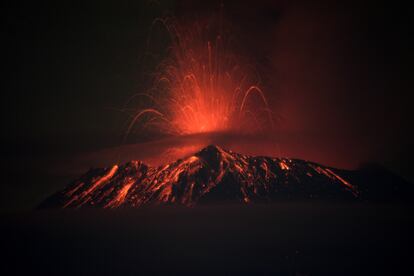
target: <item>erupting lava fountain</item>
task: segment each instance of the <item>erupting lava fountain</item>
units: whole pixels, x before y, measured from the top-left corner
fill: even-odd
[[[141,107],[134,114],[126,132],[126,137],[139,122],[141,127],[154,129],[165,134],[182,135],[217,132],[255,133],[273,126],[272,114],[267,100],[261,88],[258,76],[241,56],[236,54],[237,50],[231,39],[227,39],[221,23],[217,24],[211,23],[203,25],[198,23],[185,27],[170,19],[163,20],[158,19],[155,24],[159,23],[167,29],[171,39],[171,46],[169,50],[169,56],[161,65],[155,77],[153,86],[148,93],[140,93],[134,96],[146,97],[148,106]]]

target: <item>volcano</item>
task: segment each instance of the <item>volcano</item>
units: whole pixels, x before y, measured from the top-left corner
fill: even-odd
[[[283,200],[314,200],[381,201],[410,200],[413,190],[411,185],[397,176],[377,166],[370,166],[356,171],[342,170],[328,167],[312,162],[295,159],[243,155],[214,145],[210,145],[190,156],[159,167],[151,167],[140,161],[131,161],[125,164],[104,168],[92,169],[61,191],[54,194],[41,203],[40,208],[68,208],[91,207],[105,208],[134,207],[153,205],[168,205],[175,204],[189,206],[206,203],[237,203],[272,202]]]

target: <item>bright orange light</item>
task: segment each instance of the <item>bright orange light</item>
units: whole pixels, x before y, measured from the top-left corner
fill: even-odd
[[[237,56],[230,40],[226,40],[221,29],[211,24],[202,25],[198,24],[184,27],[173,20],[156,20],[166,28],[171,37],[171,46],[168,59],[163,62],[155,79],[155,83],[151,93],[145,93],[139,94],[151,100],[151,106],[140,109],[134,114],[127,131],[127,135],[139,120],[143,122],[145,127],[153,127],[164,133],[176,135],[183,135],[199,133],[230,131],[248,133],[256,132],[273,126],[272,118],[267,101],[255,73]]]
[[[111,207],[112,208],[118,207],[120,205],[124,202],[129,190],[136,180],[134,179],[132,179],[123,186],[115,197],[105,205],[105,208]]]

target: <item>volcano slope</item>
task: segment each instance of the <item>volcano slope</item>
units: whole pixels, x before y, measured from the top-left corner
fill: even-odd
[[[214,145],[210,145],[191,156],[159,167],[151,167],[139,161],[131,161],[122,165],[117,165],[107,168],[92,169],[69,185],[65,189],[54,194],[40,204],[39,208],[68,208],[91,207],[105,208],[138,207],[152,205],[166,205],[175,204],[187,206],[209,203],[236,203],[271,202],[287,200],[377,201],[409,201],[413,192],[412,185],[397,176],[378,167],[369,167],[354,171],[340,170],[304,160],[243,155]]]

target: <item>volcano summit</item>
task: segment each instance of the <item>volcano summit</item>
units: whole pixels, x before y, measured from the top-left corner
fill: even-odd
[[[190,206],[203,203],[232,202],[246,203],[257,202],[273,202],[279,200],[338,200],[355,201],[378,200],[394,200],[407,199],[412,192],[411,185],[398,177],[381,169],[368,168],[355,171],[339,170],[311,162],[296,159],[261,157],[249,156],[233,152],[214,145],[210,145],[193,155],[159,167],[151,167],[139,161],[131,161],[123,165],[100,169],[91,169],[84,175],[64,189],[45,200],[39,207],[44,208],[68,208],[91,207],[107,208],[128,207],[139,207],[148,205],[175,204]]]

